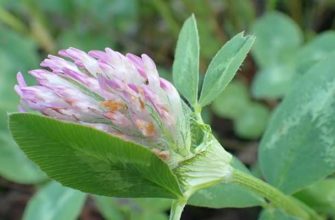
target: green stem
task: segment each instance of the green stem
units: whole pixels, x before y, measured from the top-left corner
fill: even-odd
[[[186,204],[186,201],[182,199],[178,200],[176,200],[172,202],[171,210],[170,212],[170,216],[169,220],[180,220],[182,212]]]
[[[44,25],[35,17],[34,17],[36,13],[35,12],[31,12],[31,30],[19,19],[17,18],[9,12],[4,9],[4,8],[0,6],[0,22],[4,23],[15,31],[19,33],[29,35],[29,37],[33,38],[43,49],[49,53],[55,52],[54,51],[55,47],[56,47],[54,42],[51,36]]]
[[[317,215],[313,210],[306,206],[302,206],[298,201],[291,197],[284,194],[275,188],[263,181],[259,179],[238,170],[234,170],[233,173],[232,181],[249,189],[253,191],[267,199],[275,206],[284,210],[288,213],[301,218],[305,220],[312,219],[314,220],[323,219]]]
[[[34,38],[46,52],[50,53],[54,53],[55,51],[56,46],[54,40],[53,40],[51,35],[48,31],[46,27],[37,19],[33,17],[31,23],[31,31]]]
[[[197,102],[194,106],[194,111],[197,121],[202,124],[204,123],[202,118],[201,111],[202,113],[202,108]]]
[[[20,33],[24,33],[24,34],[29,32],[28,29],[23,22],[10,13],[2,7],[0,7],[0,21],[12,28],[14,30]]]

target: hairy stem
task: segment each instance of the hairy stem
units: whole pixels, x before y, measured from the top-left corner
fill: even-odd
[[[176,200],[172,202],[171,210],[170,212],[170,216],[169,220],[180,220],[182,212],[186,204],[186,200],[182,199],[178,200]]]
[[[302,206],[300,202],[289,196],[284,194],[275,188],[263,181],[259,179],[238,170],[233,170],[233,176],[232,181],[249,189],[253,191],[262,196],[268,200],[274,205],[279,208],[281,208],[290,214],[298,217],[305,220],[311,219],[316,220],[323,219],[317,215],[313,210],[306,206]]]

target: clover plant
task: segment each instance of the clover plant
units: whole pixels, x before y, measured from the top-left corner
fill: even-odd
[[[42,68],[29,71],[37,82],[36,86],[27,84],[22,73],[18,73],[15,90],[20,97],[19,112],[10,114],[9,126],[15,140],[28,157],[33,161],[51,178],[68,187],[105,198],[111,197],[130,198],[162,198],[171,200],[170,220],[179,220],[186,204],[210,207],[245,207],[258,205],[265,208],[260,219],[274,214],[281,219],[323,219],[322,211],[291,195],[323,179],[335,172],[335,119],[334,115],[335,97],[335,54],[331,54],[310,68],[293,88],[288,91],[285,98],[273,115],[260,145],[259,162],[265,180],[255,177],[217,141],[208,124],[204,123],[201,114],[203,108],[211,103],[222,93],[233,78],[255,42],[264,40],[242,33],[238,34],[226,43],[215,55],[208,67],[201,87],[199,87],[199,39],[195,17],[191,16],[185,22],[180,32],[173,65],[173,84],[159,76],[155,63],[148,55],[121,54],[109,48],[102,51],[94,50],[87,53],[79,49],[71,48],[59,51],[58,56],[50,55],[41,64]],[[77,208],[81,206],[85,197],[83,193],[73,190],[61,188],[57,183],[50,183],[41,193],[51,191],[55,198],[65,192]],[[257,60],[265,62],[269,57],[256,53]],[[76,210],[60,207],[69,212],[69,216],[76,216]],[[36,201],[44,196],[37,194]],[[300,193],[301,199],[306,194]],[[305,189],[313,191],[314,187]]]

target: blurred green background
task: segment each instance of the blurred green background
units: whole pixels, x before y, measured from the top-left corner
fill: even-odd
[[[214,131],[225,147],[239,158],[259,176],[256,160],[258,142],[273,111],[294,82],[299,84],[299,77],[313,64],[322,59],[335,50],[335,35],[334,30],[335,0],[145,0],[0,0],[0,219],[9,220],[23,219],[43,220],[45,216],[37,214],[43,210],[47,213],[54,212],[53,219],[108,219],[115,220],[138,219],[167,219],[169,201],[155,200],[110,199],[102,197],[90,197],[85,202],[82,196],[73,197],[72,207],[53,206],[53,201],[60,201],[69,190],[50,181],[32,162],[27,159],[10,137],[7,127],[7,113],[17,111],[18,98],[14,92],[15,76],[18,71],[25,72],[30,69],[38,68],[40,61],[48,54],[56,54],[59,49],[70,47],[76,47],[86,51],[93,49],[102,49],[109,47],[122,52],[129,52],[137,54],[146,53],[155,60],[163,77],[170,79],[174,50],[179,31],[183,21],[194,12],[198,22],[201,48],[201,69],[203,73],[210,60],[221,46],[234,35],[242,31],[257,35],[256,43],[234,80],[213,104],[203,111],[205,120],[213,126]],[[257,219],[260,208],[238,209],[211,209],[187,207],[182,219]],[[327,186],[334,190],[335,182],[330,181]],[[56,214],[61,209],[67,214]],[[318,204],[326,202],[321,198]],[[335,209],[334,205],[330,205],[330,209]]]

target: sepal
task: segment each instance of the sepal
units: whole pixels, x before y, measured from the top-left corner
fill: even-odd
[[[202,142],[193,150],[197,152],[195,156],[191,158],[180,163],[178,167],[174,169],[174,171],[184,188],[184,191],[191,194],[196,191],[200,189],[208,187],[216,184],[220,182],[224,182],[229,181],[232,173],[232,169],[231,163],[232,159],[232,155],[225,150],[209,130],[205,129],[203,135]]]

